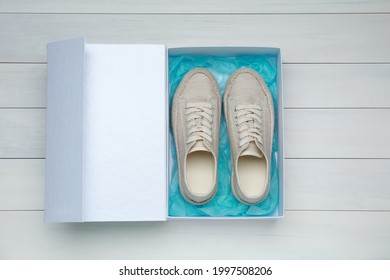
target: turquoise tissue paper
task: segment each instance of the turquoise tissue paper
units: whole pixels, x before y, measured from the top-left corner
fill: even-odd
[[[277,159],[278,145],[278,133],[277,126],[275,125],[273,142],[270,184],[270,192],[266,199],[258,205],[250,206],[244,204],[238,201],[234,196],[231,190],[231,173],[230,148],[226,124],[223,112],[222,111],[220,130],[218,168],[218,190],[216,195],[209,203],[202,205],[193,205],[187,202],[181,195],[179,188],[177,160],[172,128],[170,122],[170,142],[172,157],[172,167],[169,188],[169,203],[168,210],[169,216],[186,217],[205,217],[209,216],[222,217],[259,216],[266,216],[272,214],[278,204],[279,193],[279,183]],[[264,79],[272,95],[275,109],[275,124],[278,124],[277,97],[277,57],[274,55],[226,56],[181,55],[177,56],[169,56],[169,103],[171,108],[172,100],[175,92],[180,82],[186,73],[194,68],[200,67],[208,69],[215,77],[223,96],[226,83],[231,74],[236,70],[243,67],[248,67],[258,72]]]

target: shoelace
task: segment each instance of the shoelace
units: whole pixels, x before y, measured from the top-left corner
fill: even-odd
[[[262,131],[262,108],[257,105],[237,105],[234,110],[235,110],[236,125],[238,126],[239,138],[239,145],[240,147],[256,139],[259,143],[263,144]]]
[[[212,109],[215,107],[210,104],[206,103],[187,103],[185,107],[185,113],[187,116],[187,120],[188,138],[187,143],[190,143],[194,141],[201,140],[205,139],[211,143],[212,143],[212,132],[213,114]]]

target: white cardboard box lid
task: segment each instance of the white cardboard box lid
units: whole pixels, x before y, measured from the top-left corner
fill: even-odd
[[[166,47],[162,45],[118,45],[86,44],[84,38],[48,43],[47,126],[45,209],[45,220],[49,222],[112,221],[137,221],[166,220],[167,152],[167,141],[166,56]]]

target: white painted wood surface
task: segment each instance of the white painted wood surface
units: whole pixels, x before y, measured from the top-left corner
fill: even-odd
[[[44,208],[45,160],[43,159],[0,159],[0,168],[1,172],[0,181],[0,211],[21,210],[43,210]]]
[[[0,158],[43,158],[44,156],[45,141],[46,109],[1,109],[0,112]]]
[[[381,13],[390,11],[390,2],[386,0],[372,0],[368,1],[354,0],[341,1],[333,0],[258,0],[220,0],[216,1],[202,0],[193,1],[171,0],[134,0],[130,1],[116,0],[70,0],[66,1],[60,0],[15,0],[11,1],[0,1],[0,11],[10,13],[117,13],[187,13],[191,14],[196,13],[361,13]]]
[[[212,259],[216,258],[259,259],[296,259],[301,258],[330,259],[334,258],[381,259],[388,258],[390,238],[390,212],[337,212],[289,211],[283,220],[249,221],[178,221],[156,222],[112,223],[67,224],[44,224],[42,211],[18,211],[2,212],[0,214],[0,224],[9,228],[0,231],[1,248],[0,258],[46,259],[50,258],[73,259],[177,259]]]
[[[339,1],[325,0],[303,1],[293,0],[191,1],[167,0],[124,1],[60,0],[16,0],[0,2],[0,259],[51,259],[56,258],[79,259],[219,258],[271,258],[276,259],[321,258],[390,259],[390,117],[390,0],[361,1],[357,0]],[[89,42],[110,43],[163,43],[172,46],[227,45],[276,46],[282,47],[284,66],[286,176],[286,218],[278,221],[171,221],[162,223],[43,224],[44,154],[46,90],[46,42],[80,36],[87,36]]]
[[[390,159],[286,159],[286,182],[285,186],[286,202],[286,209],[291,210],[328,210],[332,211],[336,210],[355,211],[390,211],[390,182],[389,177],[390,163]]]
[[[285,109],[285,156],[288,158],[390,158],[390,129],[385,129],[390,127],[390,109],[307,109],[303,110],[291,109]]]
[[[52,41],[83,36],[87,36],[90,43],[108,43],[112,42],[121,43],[162,43],[171,46],[223,46],[277,46],[282,48],[284,62],[293,63],[313,62],[338,63],[377,63],[390,62],[390,32],[388,32],[390,24],[390,14],[273,14],[267,15],[257,14],[245,15],[239,14],[209,15],[197,14],[193,15],[181,14],[160,15],[102,14],[0,14],[0,26],[5,27],[0,29],[0,42],[8,42],[0,45],[0,61],[7,62],[46,62],[46,43]]]
[[[34,64],[0,64],[0,108],[29,107],[41,107],[46,106],[46,65]]]
[[[284,84],[287,85],[284,89],[284,101],[285,108],[390,108],[390,64],[284,64]]]

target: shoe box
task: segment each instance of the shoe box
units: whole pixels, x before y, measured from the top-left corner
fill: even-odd
[[[163,45],[127,44],[88,44],[84,37],[62,41],[48,43],[47,90],[46,180],[45,187],[45,222],[149,221],[165,221],[169,219],[271,219],[284,217],[284,167],[282,70],[280,48],[248,47],[197,47],[169,48]],[[191,217],[182,217],[170,216],[168,210],[169,197],[168,188],[173,171],[171,150],[172,146],[169,132],[168,67],[169,56],[186,55],[211,55],[220,56],[251,55],[272,54],[277,57],[277,81],[278,103],[274,105],[278,113],[278,121],[275,125],[279,136],[277,158],[279,182],[278,201],[275,211],[268,216],[224,217],[209,216]]]

